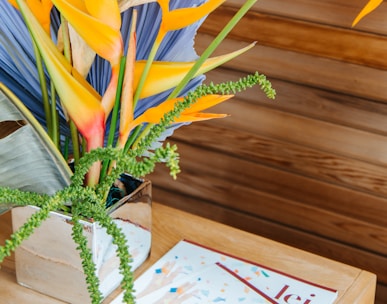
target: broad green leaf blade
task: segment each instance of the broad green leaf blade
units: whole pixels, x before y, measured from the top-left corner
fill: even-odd
[[[50,195],[70,184],[71,171],[60,153],[54,145],[44,130],[20,100],[2,84],[0,82],[0,186],[13,188],[32,192],[45,193]],[[0,214],[11,208],[9,205],[2,205],[8,202],[0,202]]]

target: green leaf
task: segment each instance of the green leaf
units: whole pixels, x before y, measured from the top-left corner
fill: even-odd
[[[10,90],[0,83],[0,186],[51,195],[69,185],[72,173],[66,162],[44,130],[25,106]],[[7,202],[0,201],[0,215],[11,208]]]

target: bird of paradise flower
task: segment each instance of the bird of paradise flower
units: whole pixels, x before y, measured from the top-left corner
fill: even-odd
[[[225,0],[190,1],[191,7],[183,7],[184,1],[158,0],[154,3],[143,4],[148,1],[68,0],[9,0],[11,4],[18,9],[23,17],[11,10],[9,4],[2,2],[1,4],[5,21],[1,28],[2,50],[2,71],[0,81],[16,88],[22,86],[30,87],[35,84],[31,91],[21,90],[20,97],[40,121],[46,123],[47,128],[53,137],[57,136],[56,121],[60,120],[60,130],[68,131],[63,122],[74,124],[85,141],[85,152],[102,146],[115,144],[121,148],[130,147],[135,138],[134,127],[140,130],[142,125],[159,121],[174,102],[179,101],[178,97],[200,84],[203,79],[201,75],[250,49],[252,45],[229,54],[213,58],[204,58],[199,64],[192,46],[195,33],[203,18],[223,3]],[[212,95],[198,100],[195,110],[186,111],[177,122],[182,123],[222,117],[226,115],[200,112],[231,97]],[[44,85],[47,74],[51,81],[59,98],[60,108],[55,102],[46,101],[45,116],[37,106],[48,97]],[[96,185],[100,179],[101,163],[95,163],[90,169],[87,179],[87,185]],[[41,55],[47,71],[41,71],[39,75],[41,92],[36,89],[36,73],[31,73],[33,66],[30,62],[38,61]],[[28,30],[32,37],[32,44],[35,48],[35,59],[28,59],[20,52],[25,52],[32,58],[31,47],[25,41]],[[11,70],[16,66],[15,58],[26,65],[27,69],[16,67],[16,74]],[[9,53],[9,47],[2,41],[12,42],[17,53]],[[131,3],[143,5],[135,9],[131,7]],[[55,118],[57,107],[60,112],[60,118]],[[23,19],[28,28],[20,25]],[[117,132],[116,127],[118,116],[120,112]],[[10,37],[20,38],[14,42]],[[76,132],[73,142],[79,137]],[[74,145],[74,155],[78,148]],[[168,131],[179,126],[178,123]],[[18,79],[15,85],[14,78]],[[249,1],[251,6],[254,1]]]

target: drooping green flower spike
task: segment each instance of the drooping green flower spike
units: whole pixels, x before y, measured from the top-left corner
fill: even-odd
[[[360,20],[373,11],[384,1],[382,0],[370,0],[364,7],[354,20],[352,24],[352,27],[356,25]]]

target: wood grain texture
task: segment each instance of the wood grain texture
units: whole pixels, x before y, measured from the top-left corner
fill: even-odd
[[[324,24],[341,28],[349,28],[353,21],[355,16],[360,12],[361,8],[365,5],[366,1],[362,0],[354,0],[350,1],[344,0],[328,0],[324,1],[310,0],[296,0],[292,1],[274,0],[258,0],[252,9],[255,11],[285,17],[292,19],[303,20],[319,24]],[[387,13],[387,5],[384,3],[379,6],[377,10],[373,12],[371,18],[366,18],[359,23],[354,30],[372,33],[387,34],[387,22],[385,17]],[[229,0],[225,3],[230,7],[238,8],[243,4],[244,0]]]
[[[387,280],[387,233],[387,68],[385,52],[387,48],[387,4],[383,3],[378,9],[360,22],[354,29],[350,25],[366,1],[260,0],[213,55],[228,53],[255,41],[259,41],[253,49],[216,70],[208,73],[208,81],[219,82],[240,77],[258,70],[269,77],[277,91],[276,101],[267,100],[262,93],[255,89],[239,94],[234,100],[218,106],[210,111],[231,114],[227,119],[198,123],[177,131],[172,140],[179,145],[183,172],[175,183],[170,180],[166,172],[157,171],[152,178],[158,196],[167,204],[251,231],[308,250],[374,271],[378,274],[377,304],[385,303]],[[199,32],[195,44],[198,54],[202,52],[220,29],[244,1],[230,0],[208,18]]]
[[[250,11],[239,23],[233,30],[229,36],[232,39],[244,41],[257,41],[261,45],[313,55],[377,68],[387,68],[387,63],[384,59],[385,50],[387,46],[387,42],[385,37],[352,30],[352,29],[330,26],[302,20],[297,20],[275,15],[266,14]],[[213,12],[200,29],[201,33],[208,34],[214,36],[220,31],[236,12],[238,8],[222,6],[214,12]],[[282,35],[286,28],[286,36]]]
[[[335,304],[352,304],[354,298],[361,303],[373,303],[375,284],[375,275],[357,268],[334,261],[266,239],[256,235],[214,222],[155,203],[153,203],[153,226],[152,231],[153,243],[151,256],[139,270],[137,275],[142,272],[182,239],[189,239],[209,247],[262,264],[315,283],[337,289],[339,294]],[[48,297],[40,295],[26,288],[17,285],[11,268],[0,272],[0,289],[2,300],[8,303],[20,303],[36,301],[32,303],[62,303]],[[4,225],[10,225],[9,218],[0,217]],[[119,291],[105,301],[107,304]]]
[[[320,88],[342,94],[383,102],[387,102],[387,70],[374,69],[360,65],[353,64],[297,52],[269,47],[257,44],[252,50],[225,64],[224,66],[234,70],[250,73],[257,71],[264,73],[271,79],[278,79],[313,87]],[[215,55],[222,54],[234,51],[247,45],[245,42],[230,39],[226,39],[218,50]],[[199,34],[195,45],[200,54],[213,38],[213,36],[204,34]]]

